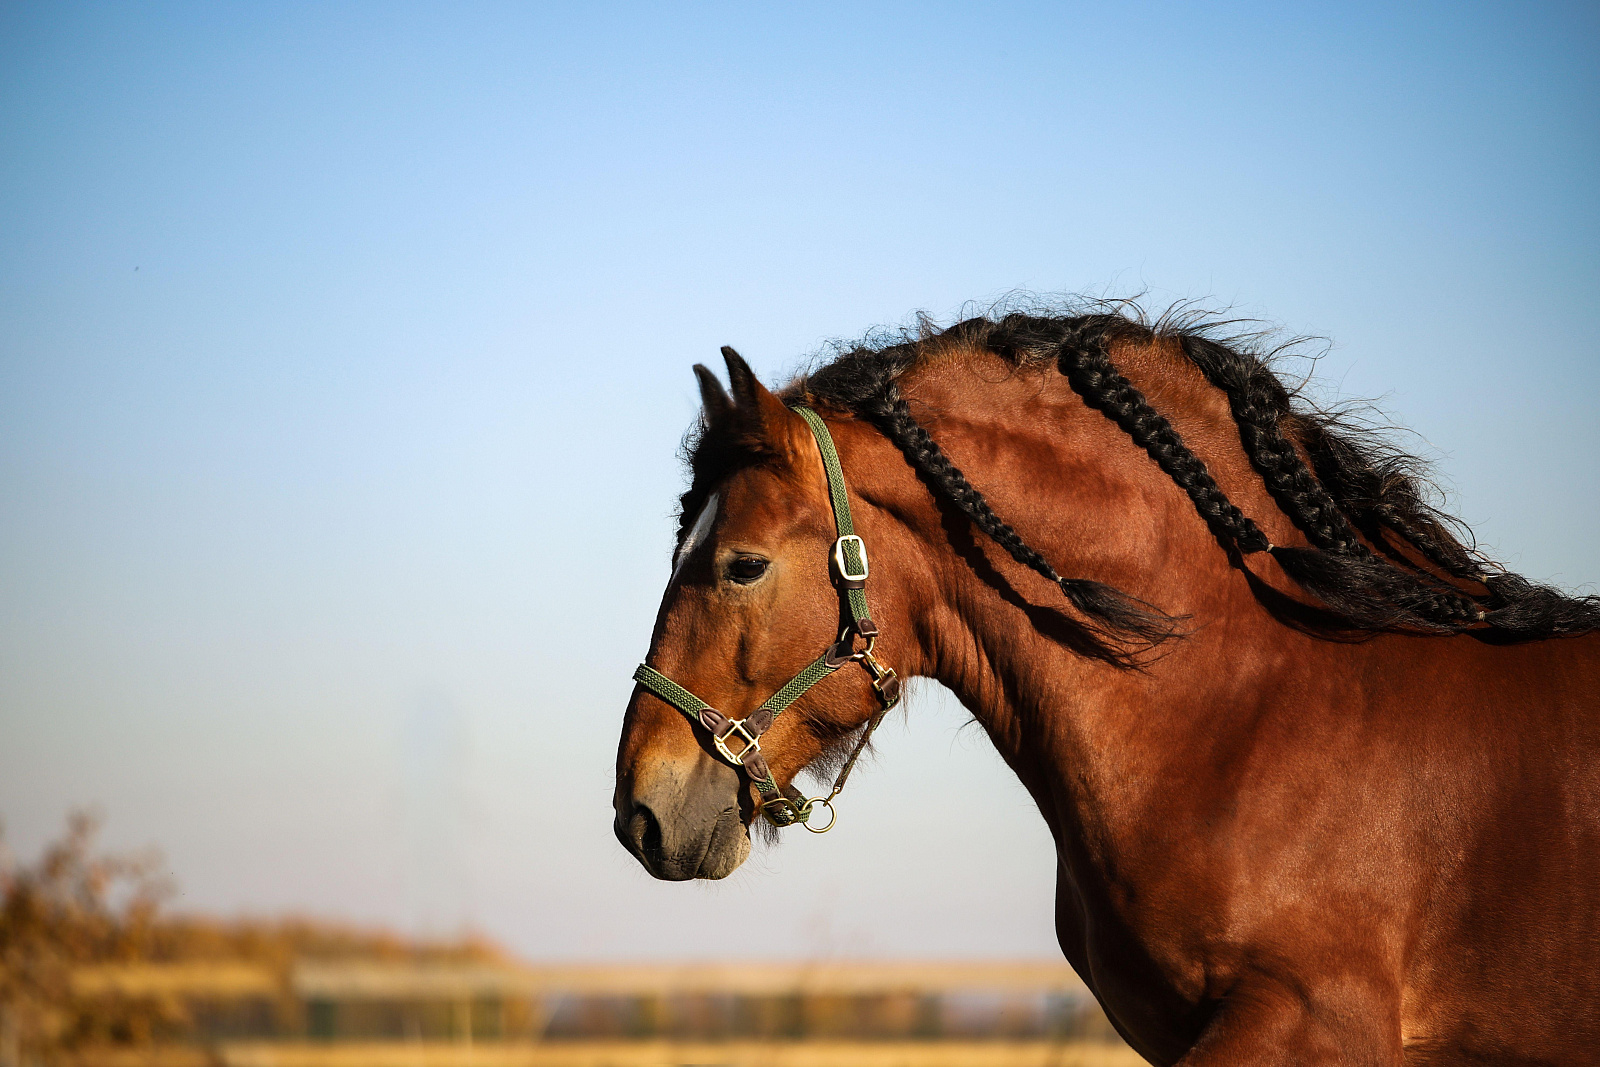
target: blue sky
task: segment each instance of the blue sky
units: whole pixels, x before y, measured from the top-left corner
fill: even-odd
[[[771,379],[791,372],[828,340],[1024,290],[1199,299],[1330,339],[1318,395],[1374,397],[1437,459],[1458,509],[1498,553],[1531,575],[1576,587],[1600,581],[1593,531],[1600,517],[1600,349],[1591,326],[1600,265],[1600,15],[1592,5],[764,5],[544,8],[524,4],[6,4],[0,7],[0,808],[12,846],[28,856],[78,803],[102,808],[112,844],[162,846],[187,908],[229,913],[314,912],[435,933],[476,926],[530,956],[702,954],[714,916],[757,899],[790,903],[751,952],[1050,955],[1051,846],[1036,813],[955,705],[926,691],[853,787],[838,832],[770,849],[726,885],[653,884],[610,839],[609,780],[619,718],[665,577],[681,435],[696,413],[690,366],[731,342]],[[925,888],[878,908],[887,885]]]

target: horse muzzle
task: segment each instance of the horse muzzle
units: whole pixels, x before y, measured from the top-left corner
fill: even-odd
[[[732,767],[705,757],[688,769],[673,763],[656,763],[645,772],[620,776],[614,798],[614,831],[619,841],[653,876],[661,880],[720,879],[732,873],[749,855],[751,844],[738,804],[741,779]]]

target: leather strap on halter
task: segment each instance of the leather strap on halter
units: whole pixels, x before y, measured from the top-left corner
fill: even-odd
[[[817,442],[826,476],[837,536],[830,555],[830,572],[848,619],[837,642],[741,720],[730,718],[647,664],[640,664],[633,677],[639,685],[674,707],[709,733],[718,755],[745,771],[762,796],[761,812],[777,826],[799,823],[819,833],[831,828],[834,820],[818,830],[808,822],[816,805],[827,806],[832,816],[832,800],[839,794],[862,751],[884,716],[901,698],[901,683],[895,671],[874,658],[873,648],[880,630],[871,618],[865,589],[870,567],[864,541],[855,533],[843,471],[832,437],[821,417],[806,406],[792,408],[808,424]],[[813,686],[851,661],[862,663],[883,706],[873,715],[827,796],[796,801],[782,792],[762,752],[759,739],[778,717]],[[862,649],[854,647],[858,637],[866,643]]]

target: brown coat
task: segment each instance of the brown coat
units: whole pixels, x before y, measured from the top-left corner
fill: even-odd
[[[1074,648],[1083,626],[1052,585],[977,533],[961,512],[929,491],[892,442],[863,420],[829,416],[873,565],[871,589],[883,657],[903,674],[938,678],[969,708],[1035,799],[1057,842],[1059,944],[1129,1042],[1154,1063],[1600,1063],[1600,635],[1510,644],[1472,633],[1439,638],[1386,633],[1348,641],[1285,624],[1282,605],[1306,599],[1268,556],[1225,553],[1175,484],[1055,373],[1018,369],[986,351],[965,351],[915,367],[899,384],[921,421],[1001,514],[1064,574],[1095,578],[1187,619],[1187,635],[1163,644],[1140,670],[1121,669]],[[723,710],[750,710],[832,638],[839,610],[824,561],[833,535],[821,465],[806,427],[764,388],[734,388],[760,434],[757,462],[728,465],[712,530],[667,588],[648,661]],[[617,836],[658,877],[723,877],[747,855],[752,792],[675,710],[640,690],[629,703],[618,759]],[[1227,494],[1278,545],[1305,544],[1247,462],[1225,399],[1167,345],[1120,348],[1121,369],[1179,429]],[[825,682],[763,740],[780,783],[862,723],[875,707],[865,680],[851,672]],[[765,577],[750,585],[725,581],[727,561],[743,553],[771,561]]]

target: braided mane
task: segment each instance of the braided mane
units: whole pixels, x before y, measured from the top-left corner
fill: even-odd
[[[899,388],[900,377],[924,361],[958,348],[987,349],[1018,367],[1056,367],[1088,404],[1116,422],[1187,494],[1222,546],[1241,555],[1269,551],[1292,579],[1326,606],[1343,629],[1443,634],[1471,631],[1514,641],[1600,631],[1600,597],[1573,597],[1513,574],[1461,542],[1469,528],[1432,506],[1420,460],[1297,400],[1251,343],[1218,336],[1229,324],[1190,315],[1152,323],[1131,303],[1119,302],[1057,312],[1020,311],[967,319],[941,331],[924,324],[920,332],[840,346],[833,357],[794,383],[789,395],[843,410],[875,423],[935,489],[1016,559],[1054,581],[1090,622],[1090,643],[1108,661],[1131,665],[1134,652],[1179,632],[1179,620],[1104,584],[1062,576],[995,513],[912,414]],[[1311,542],[1308,548],[1274,547],[1252,520],[1231,503],[1176,430],[1116,368],[1110,355],[1117,342],[1147,343],[1169,338],[1228,399],[1244,449],[1277,504]],[[690,521],[710,487],[711,468],[727,473],[730,458],[709,455],[711,442],[690,440],[689,451],[696,478],[682,500],[684,521]]]

